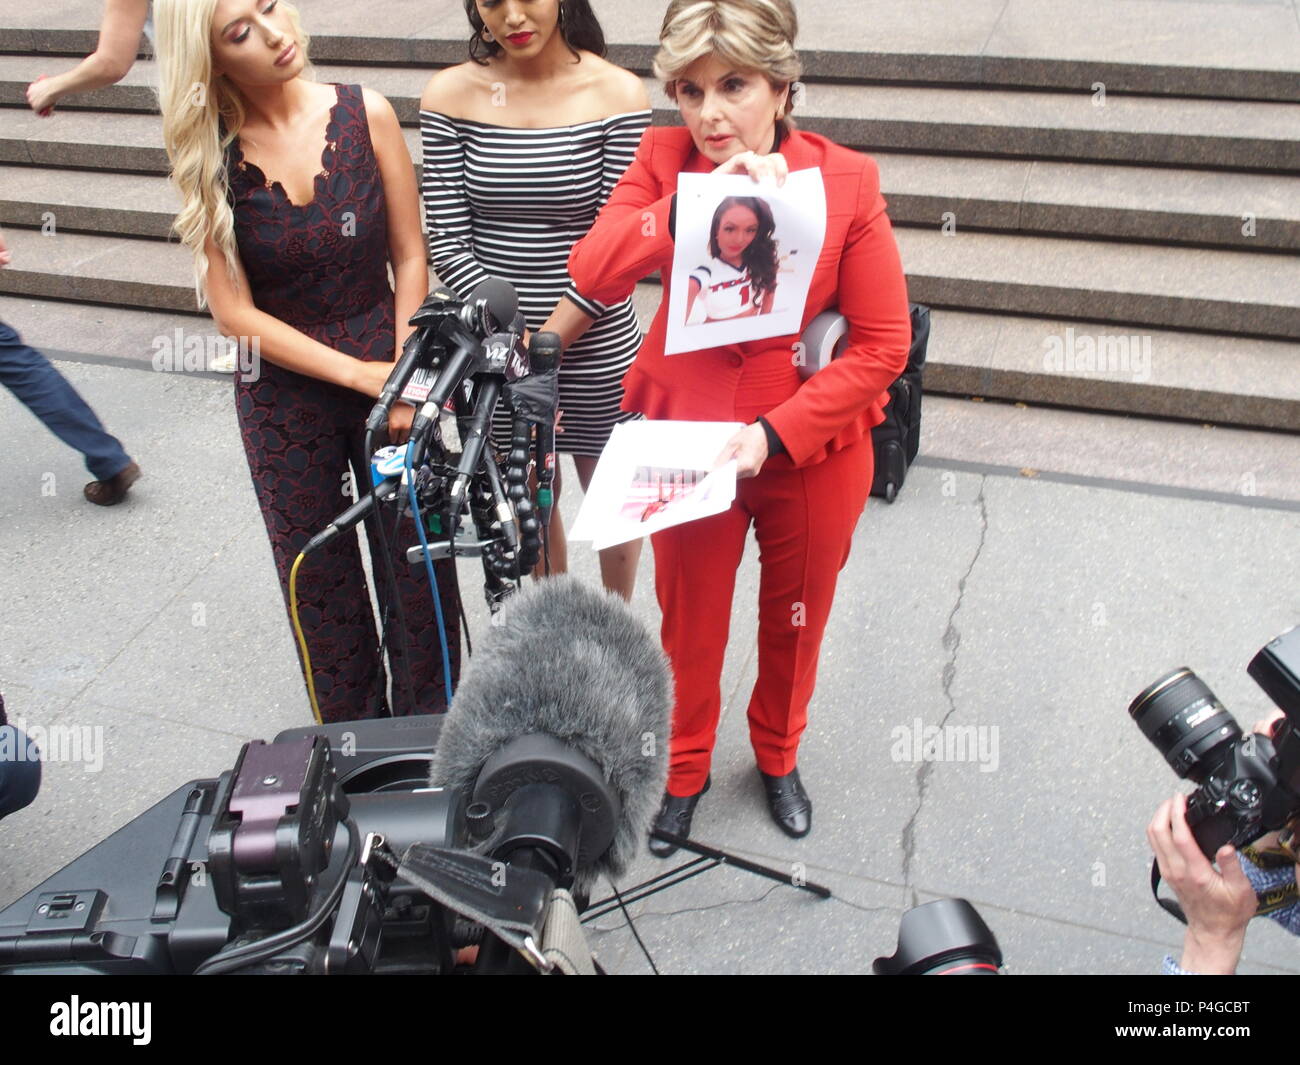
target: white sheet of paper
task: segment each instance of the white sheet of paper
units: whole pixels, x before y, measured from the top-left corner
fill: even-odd
[[[755,183],[748,175],[680,174],[677,194],[676,231],[665,353],[669,355],[759,339],[800,333],[810,284],[826,237],[826,196],[820,168],[791,172],[783,186],[767,181]],[[764,204],[774,223],[765,252],[777,263],[770,309],[759,314],[765,298],[754,285],[749,263],[762,246]],[[688,316],[692,275],[701,287]],[[749,203],[724,205],[733,196]],[[717,220],[716,244],[711,240]]]
[[[740,423],[681,421],[637,421],[617,424],[601,456],[575,522],[567,535],[569,540],[591,540],[596,551],[633,540],[670,527],[725,511],[735,499],[737,463],[733,461],[711,471],[712,463],[728,440],[744,426]]]

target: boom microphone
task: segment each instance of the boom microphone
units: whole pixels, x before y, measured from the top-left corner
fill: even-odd
[[[499,819],[510,819],[510,795],[524,787],[559,781],[573,798],[573,825],[557,826],[551,838],[577,835],[572,876],[577,891],[589,889],[599,875],[620,876],[643,842],[666,780],[672,685],[668,664],[656,641],[619,596],[597,591],[566,575],[546,579],[511,597],[467,668],[443,727],[431,770],[433,787],[474,788],[474,801],[485,803]]]

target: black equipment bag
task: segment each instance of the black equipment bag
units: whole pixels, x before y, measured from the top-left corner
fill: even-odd
[[[881,497],[892,504],[903,484],[909,467],[919,451],[923,371],[930,330],[930,309],[924,305],[910,304],[912,337],[907,366],[888,390],[889,400],[884,410],[884,421],[872,429],[875,463],[871,495]]]

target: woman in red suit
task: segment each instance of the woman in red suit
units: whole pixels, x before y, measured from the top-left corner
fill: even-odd
[[[664,17],[655,71],[680,109],[686,128],[651,128],[589,234],[574,247],[568,267],[577,290],[589,299],[610,303],[628,296],[637,281],[658,269],[670,284],[676,190],[679,173],[749,174],[756,181],[782,182],[789,171],[820,167],[827,199],[827,231],[805,307],[801,330],[821,311],[837,306],[850,325],[843,356],[802,382],[798,333],[664,357],[668,291],[625,382],[624,408],[653,418],[745,422],[717,459],[738,461],[737,498],[728,512],[652,535],[663,644],[673,666],[676,693],[668,786],[654,828],[686,837],[698,798],[706,789],[721,704],[720,687],[736,572],[751,521],[760,547],[759,673],[748,707],[749,734],[774,820],[791,837],[805,836],[811,828],[811,803],[798,775],[797,753],[836,583],[872,482],[871,427],[881,421],[886,390],[904,367],[910,338],[906,283],[872,159],[795,128],[789,120],[792,86],[802,70],[793,46],[798,24],[790,0],[672,0]],[[664,857],[675,848],[652,838],[651,851]]]

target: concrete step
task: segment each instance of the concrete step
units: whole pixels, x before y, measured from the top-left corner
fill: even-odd
[[[882,187],[894,224],[940,227],[946,222],[961,228],[1102,239],[1202,245],[1257,251],[1300,249],[1300,176],[1265,175],[1080,163],[948,157],[879,152],[873,154],[880,167]]]
[[[925,379],[927,390],[995,399],[1300,432],[1300,343],[1111,326],[1057,319],[1026,318],[937,310],[932,315],[932,333]]]
[[[1300,432],[1300,343],[1091,324],[1076,320],[1012,317],[938,309],[934,313],[925,387],[934,392]],[[180,250],[157,242],[102,240],[112,246],[80,267],[94,279],[48,275],[42,287],[9,270],[0,272],[0,318],[19,329],[34,346],[49,350],[86,352],[106,358],[151,361],[161,337],[170,342],[177,327],[206,336],[214,332],[209,319],[196,313],[192,290],[180,288],[188,274],[188,259],[170,254],[171,290],[160,292],[175,309],[159,310],[159,292],[145,290],[138,275],[126,278],[143,297],[135,309],[91,304],[113,262],[119,273],[151,252]],[[662,291],[653,283],[641,283],[634,298],[644,329],[659,304]],[[16,230],[9,233],[18,268],[41,250],[35,241],[52,240]],[[48,297],[64,295],[83,302],[56,302]],[[94,238],[57,238],[69,244]]]
[[[0,166],[0,225],[18,226],[105,235],[168,239],[174,218],[180,206],[179,197],[168,178],[153,175],[98,172],[37,167]]]
[[[1300,178],[1202,171],[1172,172],[1148,168],[981,159],[944,158],[879,152],[883,191],[895,225],[937,228],[947,223],[965,229],[1238,248],[1245,251],[1300,251]],[[0,165],[0,224],[39,227],[54,219],[55,226],[71,231],[167,239],[178,202],[170,183],[163,177]],[[412,130],[407,132],[418,170],[420,149]]]
[[[1106,94],[895,86],[828,84],[808,84],[794,112],[802,127],[862,150],[941,153],[1157,165],[1300,172],[1300,104],[1182,99]],[[419,97],[431,68],[316,65],[316,76],[323,81],[364,84],[388,96],[404,125],[417,122]],[[68,107],[141,113],[157,109],[151,86],[157,82],[152,63],[140,62],[120,85],[69,100]],[[38,57],[0,56],[0,105],[22,107],[26,85],[49,66]],[[678,115],[657,84],[647,80],[657,124],[674,124]]]
[[[1300,337],[1300,259],[1290,256],[960,231],[953,232],[900,228],[897,235],[912,299],[938,307],[1178,329],[1290,339]]]
[[[1297,257],[964,232],[946,235],[938,231],[902,228],[896,231],[912,298],[935,307],[1111,323],[1124,327],[1168,328],[1284,339],[1300,338],[1300,261]],[[188,253],[176,243],[60,232],[49,233],[18,228],[8,231],[15,264],[0,274],[0,292],[182,311],[194,310]]]
[[[809,76],[896,82],[1086,90],[1100,80],[1113,92],[1300,101],[1300,27],[1289,4],[1218,2],[1174,4],[1157,0],[1104,0],[1086,5],[1058,0],[858,0],[848,18],[844,6],[824,0],[801,0],[799,48]],[[386,0],[380,25],[365,25],[349,0],[312,0],[302,12],[316,62],[433,65],[464,60],[468,29],[460,0]],[[79,56],[94,48],[102,6],[101,0],[62,0],[55,12],[46,5],[5,11],[0,17],[0,52]],[[648,74],[663,8],[631,0],[601,0],[598,10],[614,62]],[[62,69],[54,58],[48,60],[51,71]]]

